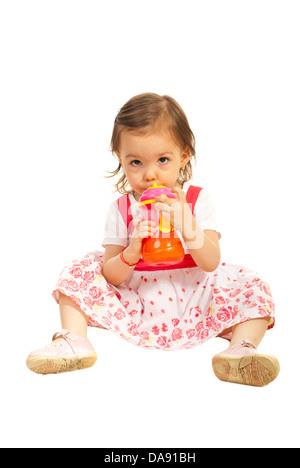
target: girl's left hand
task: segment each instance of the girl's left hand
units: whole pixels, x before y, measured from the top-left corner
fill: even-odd
[[[177,197],[177,199],[172,199],[162,196],[155,197],[156,202],[154,205],[157,210],[169,221],[171,225],[183,235],[185,230],[191,227],[193,215],[186,200],[186,196],[183,190],[179,187],[175,187],[171,190]]]

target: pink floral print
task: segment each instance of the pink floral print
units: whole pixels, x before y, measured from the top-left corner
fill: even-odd
[[[142,271],[133,271],[132,275],[117,288],[107,283],[102,273],[103,252],[92,252],[72,262],[64,268],[52,296],[58,301],[60,292],[71,298],[89,317],[88,326],[110,329],[124,339],[138,346],[153,349],[173,350],[183,348],[191,348],[219,335],[226,330],[239,323],[256,318],[269,317],[269,328],[274,327],[274,304],[268,284],[255,273],[244,267],[222,263],[215,272],[207,273],[196,267],[178,270],[166,270],[146,272]]]

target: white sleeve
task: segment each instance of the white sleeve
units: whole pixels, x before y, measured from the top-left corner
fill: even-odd
[[[104,231],[104,235],[102,245],[104,247],[107,245],[118,245],[126,247],[128,246],[128,234],[127,227],[119,211],[117,199],[110,206],[106,218],[106,222]]]
[[[219,238],[221,238],[221,234],[220,234],[214,202],[212,196],[203,188],[200,193],[197,201],[195,206],[194,215],[198,225],[203,230],[215,230],[218,234]]]

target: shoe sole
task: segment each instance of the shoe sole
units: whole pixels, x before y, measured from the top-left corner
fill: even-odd
[[[53,374],[73,371],[77,370],[86,369],[92,367],[96,363],[97,359],[97,353],[88,353],[90,354],[79,355],[75,355],[71,357],[64,357],[36,356],[28,359],[26,363],[28,368],[32,371],[38,374]]]
[[[260,387],[266,386],[277,378],[280,372],[280,366],[278,361],[275,357],[261,354],[238,356],[221,354],[214,356],[212,363],[214,372],[217,378],[222,381],[253,386]]]

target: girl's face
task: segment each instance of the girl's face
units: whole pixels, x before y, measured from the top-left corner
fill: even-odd
[[[167,132],[157,132],[145,134],[130,131],[123,131],[120,140],[120,147],[118,152],[116,152],[130,186],[136,193],[138,199],[143,191],[155,184],[162,185],[172,188],[179,185],[177,181],[179,175],[180,169],[186,165],[190,158],[190,148],[181,149]]]

